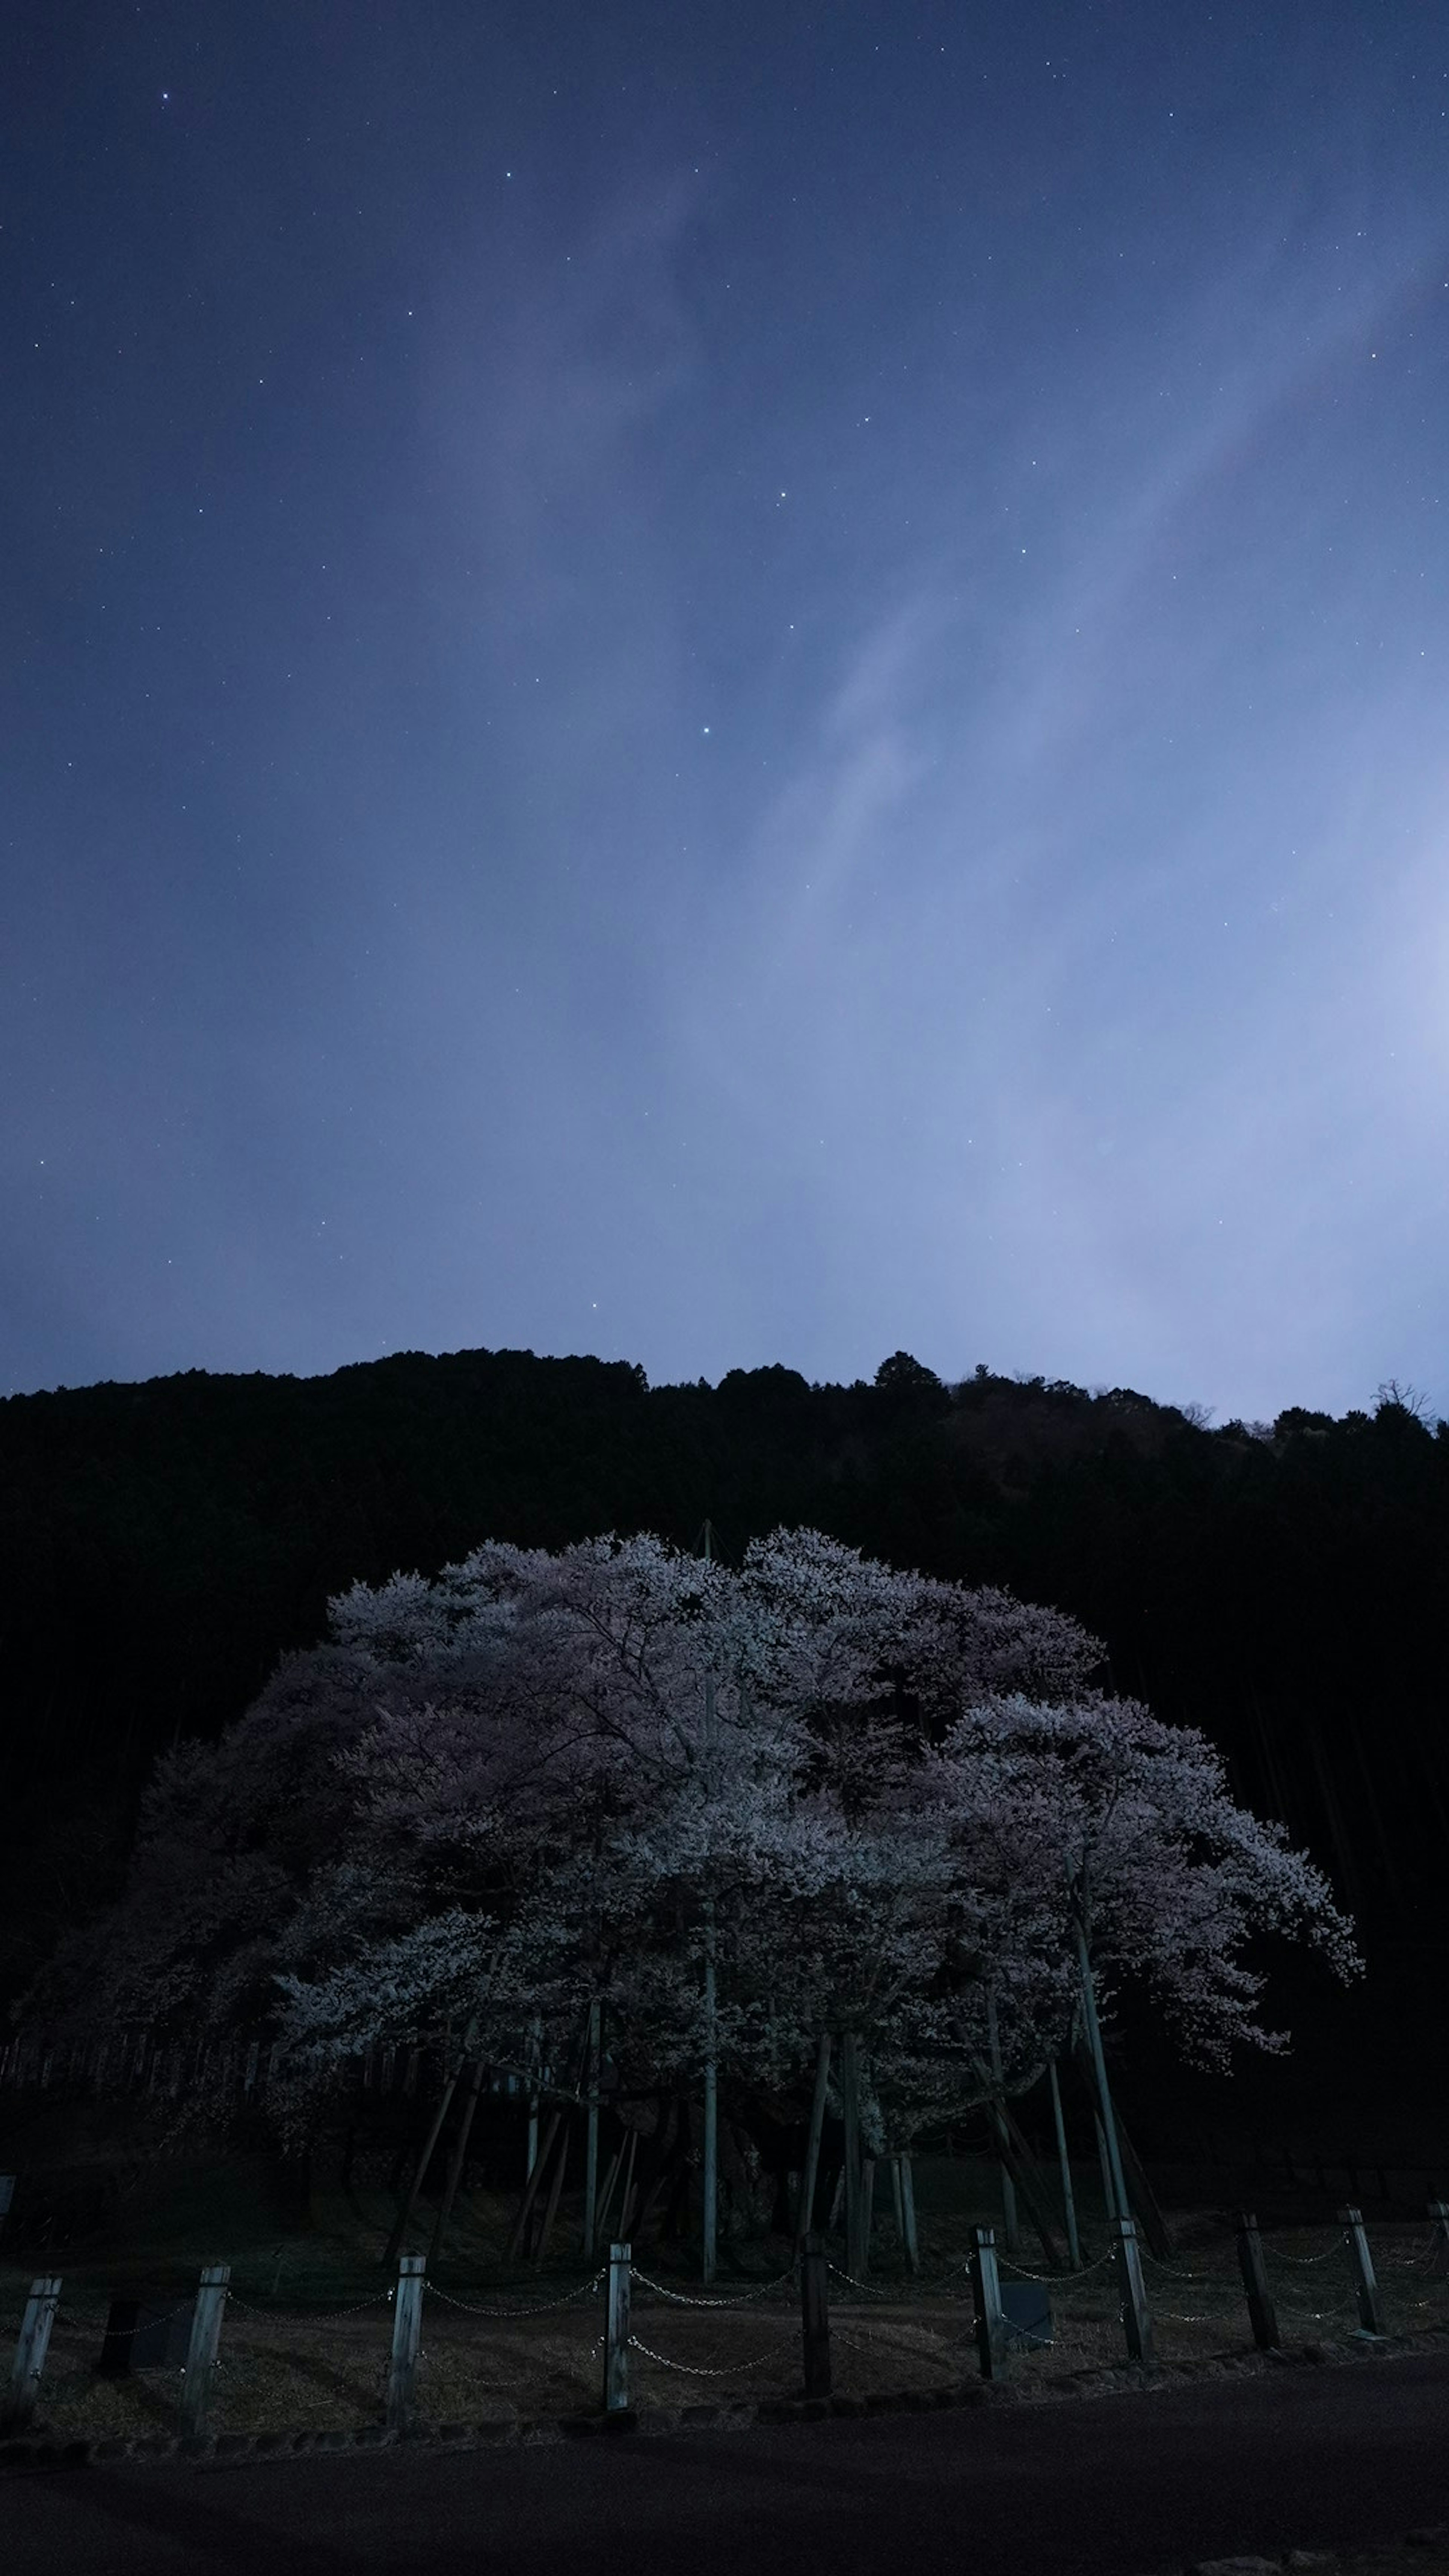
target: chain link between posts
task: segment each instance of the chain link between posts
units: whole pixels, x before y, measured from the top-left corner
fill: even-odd
[[[1350,2241],[1347,2229],[1338,2232],[1333,2241],[1324,2251],[1315,2255],[1297,2256],[1278,2246],[1264,2244],[1265,2255],[1271,2251],[1273,2260],[1290,2264],[1298,2268],[1312,2267],[1332,2259]]]
[[[1164,2282],[1176,2282],[1181,2285],[1206,2289],[1210,2286],[1210,2277],[1202,2272],[1178,2267],[1164,2259],[1155,2257],[1144,2247],[1139,2247],[1141,2258],[1146,2268]],[[1238,2293],[1234,2284],[1228,2293],[1235,2299]]]
[[[628,2346],[660,2366],[684,2375],[702,2378],[716,2378],[740,2374],[763,2366],[775,2357],[774,2350],[745,2361],[720,2366],[689,2365],[659,2354],[631,2332]],[[777,2338],[777,2348],[780,2340],[795,2340],[792,2336]]]
[[[262,2317],[276,2317],[285,2322],[327,2322],[381,2305],[392,2304],[395,2298],[395,2287],[372,2295],[363,2300],[328,2310],[294,2310],[266,2305],[260,2306],[246,2300],[227,2286],[224,2295],[227,2303],[250,2315]]]
[[[1042,2286],[1052,2287],[1056,2284],[1086,2279],[1115,2260],[1116,2248],[1110,2248],[1091,2263],[1073,2270],[1044,2275],[1029,2270],[998,2252],[998,2269],[1011,2272],[1017,2276]]]
[[[589,2282],[566,2293],[560,2298],[518,2307],[501,2307],[471,2303],[443,2290],[429,2279],[426,2283],[427,2290],[450,2306],[467,2313],[498,2319],[521,2319],[540,2314],[556,2313],[568,2307],[588,2304],[598,2293],[605,2279],[608,2266],[600,2268]]]
[[[874,2285],[860,2281],[827,2257],[828,2270],[866,2298],[883,2301],[888,2299],[890,2294]]]
[[[1417,2246],[1402,2253],[1392,2249],[1378,2252],[1375,2257],[1378,2268],[1421,2269],[1432,2268],[1439,2240],[1437,2232],[1433,2232]]]
[[[743,2293],[720,2296],[698,2296],[681,2293],[653,2279],[631,2263],[631,2275],[634,2280],[671,2304],[686,2307],[717,2310],[741,2308],[759,2304],[784,2284],[793,2282],[795,2276],[793,2268]]]
[[[110,2310],[103,2316],[97,2312],[84,2312],[58,2305],[53,2312],[53,2323],[71,2326],[102,2326],[109,2329]],[[191,2313],[194,2303],[190,2298],[158,2316],[147,2316],[144,2327],[138,2326],[137,2331],[148,2331],[156,2327],[169,2324],[177,2317]]]

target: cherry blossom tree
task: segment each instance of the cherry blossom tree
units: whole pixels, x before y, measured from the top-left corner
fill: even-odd
[[[157,1767],[123,1905],[38,1982],[31,2008],[192,2029],[265,2029],[291,2053],[273,2108],[300,2134],[343,2055],[375,2043],[449,2037],[453,2080],[463,2056],[524,2074],[542,2058],[570,2090],[580,2031],[606,2024],[616,2077],[627,2089],[735,2087],[814,2110],[831,2098],[861,2154],[905,2151],[925,2127],[1029,2086],[1120,1979],[1145,1979],[1191,2053],[1222,2063],[1234,2045],[1282,2046],[1254,2017],[1262,1980],[1243,1963],[1247,1941],[1265,1930],[1310,1940],[1342,1975],[1357,1966],[1349,1929],[1312,1864],[1233,1803],[1207,1740],[1100,1691],[1101,1645],[1059,1612],[885,1567],[814,1531],[779,1531],[750,1545],[737,1571],[686,1556],[651,1536],[595,1539],[553,1554],[490,1542],[432,1579],[400,1574],[332,1601],[326,1645],[285,1660],[252,1711],[215,1746],[182,1746]]]

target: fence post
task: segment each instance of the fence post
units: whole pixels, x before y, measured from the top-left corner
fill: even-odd
[[[6,2432],[20,2431],[29,2423],[35,2408],[62,2284],[60,2276],[43,2276],[32,2281],[15,2354],[8,2402],[1,2423]]]
[[[201,2434],[205,2429],[218,2361],[218,2346],[230,2274],[229,2264],[214,2264],[203,2269],[193,2315],[182,2397],[182,2419],[187,2434]]]
[[[1381,2336],[1384,2332],[1380,2299],[1374,2268],[1360,2209],[1350,2204],[1338,2212],[1339,2219],[1346,2229],[1361,2329],[1370,2335]]]
[[[1245,2290],[1249,2317],[1255,2345],[1260,2350],[1277,2349],[1279,2340],[1275,2309],[1268,2283],[1263,2250],[1255,2211],[1239,2211],[1236,2217],[1238,2259]]]
[[[425,2278],[426,2256],[406,2254],[400,2258],[398,2283],[395,2291],[393,2339],[387,2393],[386,2428],[400,2435],[407,2431],[412,2410]]]
[[[1141,2265],[1135,2217],[1122,2216],[1115,2223],[1122,2317],[1129,2359],[1146,2364],[1152,2357],[1152,2332]]]
[[[990,2380],[1004,2376],[1009,2362],[1007,2325],[1001,2301],[994,2227],[977,2225],[971,2229],[970,2276],[975,2314],[975,2331],[982,2379]]]
[[[632,2251],[631,2243],[618,2241],[610,2243],[604,2373],[604,2409],[607,2414],[629,2409],[629,2365]]]
[[[1436,2276],[1442,2277],[1449,2272],[1449,2201],[1431,2200],[1428,2204],[1428,2215],[1433,2223],[1434,2237],[1432,2252],[1432,2268]]]
[[[800,2270],[804,2391],[807,2398],[830,2396],[832,2388],[832,2373],[829,2326],[827,2259],[820,2237],[812,2230],[803,2239]]]

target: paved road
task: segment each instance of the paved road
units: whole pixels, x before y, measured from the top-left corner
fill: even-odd
[[[129,2464],[19,2477],[0,2482],[0,2566],[12,2576],[196,2576],[242,2568],[251,2576],[538,2576],[577,2566],[588,2576],[635,2576],[644,2567],[696,2576],[1023,2576],[1157,2576],[1194,2556],[1364,2545],[1449,2516],[1449,2353],[1024,2409],[994,2410],[462,2454],[410,2451],[195,2467]]]

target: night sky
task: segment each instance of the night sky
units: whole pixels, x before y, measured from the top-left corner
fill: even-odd
[[[1422,0],[1090,6],[401,0],[88,7],[19,0],[3,44],[0,851],[0,1392],[203,1369],[317,1372],[393,1350],[509,1346],[640,1360],[654,1382],[776,1362],[850,1380],[902,1346],[949,1379],[982,1362],[1244,1413],[1366,1404],[1391,1373],[1449,1409],[1443,1294],[1449,1259],[1449,13]]]

